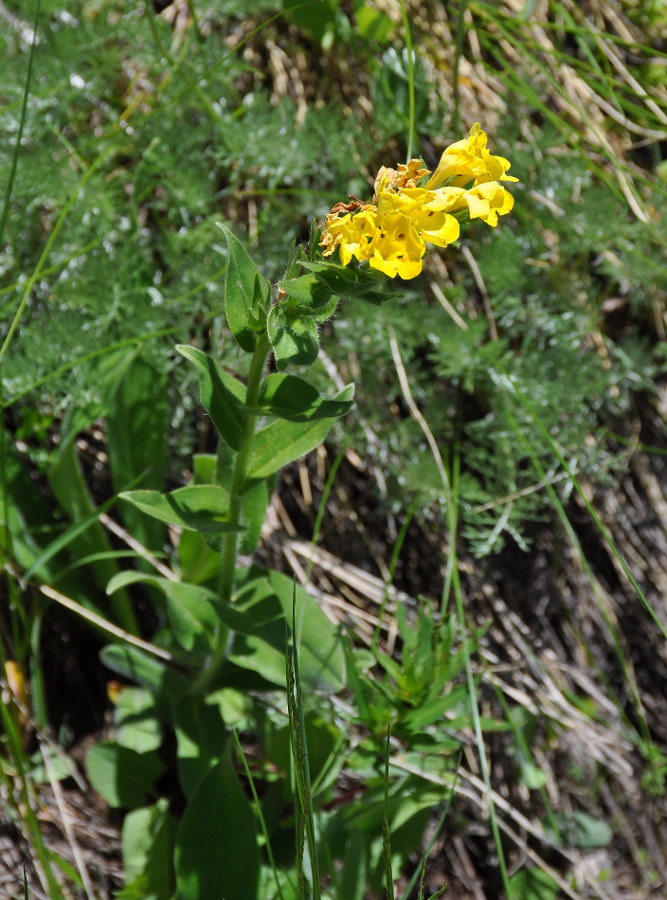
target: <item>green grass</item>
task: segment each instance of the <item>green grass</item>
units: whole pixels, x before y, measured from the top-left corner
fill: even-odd
[[[109,804],[125,811],[122,852],[128,876],[120,898],[216,897],[218,876],[234,896],[362,900],[377,896],[426,897],[429,866],[451,874],[454,838],[465,842],[486,895],[543,899],[620,893],[619,872],[574,879],[576,856],[609,846],[645,888],[662,864],[640,840],[634,854],[622,849],[623,816],[632,831],[633,796],[664,795],[665,733],[653,712],[651,663],[665,635],[654,591],[598,502],[627,483],[632,453],[657,460],[660,435],[643,438],[647,420],[657,421],[664,360],[664,229],[667,54],[653,38],[663,12],[654,4],[550,3],[547,16],[528,2],[520,14],[501,3],[468,2],[381,11],[372,4],[262,2],[249,17],[243,3],[191,1],[182,33],[143,3],[127,9],[111,1],[6,5],[40,39],[30,47],[15,24],[2,29],[0,48],[7,70],[0,97],[0,170],[5,188],[0,230],[2,560],[0,777],[9,814],[31,845],[42,891],[52,899],[95,894],[84,874],[50,848],[33,808],[44,790],[36,736],[56,727],[66,753],[81,717],[75,689],[56,721],[51,683],[90,684],[89,733],[97,729],[106,705],[113,730],[88,759],[88,777]],[[311,223],[350,193],[369,200],[376,169],[421,154],[429,165],[478,118],[517,176],[514,212],[493,231],[473,222],[460,247],[432,253],[424,274],[379,307],[348,298],[321,330],[322,356],[308,376],[328,396],[333,378],[356,383],[356,407],[328,437],[329,468],[308,468],[319,510],[279,480],[276,487],[305,539],[371,571],[381,560],[380,603],[364,630],[348,618],[340,637],[303,593],[291,619],[291,584],[250,570],[231,579],[237,539],[228,539],[223,575],[212,542],[186,530],[180,539],[117,497],[124,491],[176,489],[230,464],[201,405],[197,377],[173,346],[186,343],[215,356],[226,373],[246,376],[248,367],[226,321],[224,281],[229,252],[217,222],[228,224],[271,284],[283,278],[291,243],[308,241]],[[543,607],[545,629],[523,595],[510,599],[492,573],[548,560],[550,594],[562,617]],[[250,621],[279,597],[271,616],[294,637],[285,647],[259,617],[253,672],[241,663],[240,618],[215,626],[220,583]],[[238,859],[206,863],[200,848],[226,817],[233,822]],[[77,672],[76,609],[82,609],[103,655],[92,672]],[[311,669],[314,635],[324,635],[334,661],[320,684]],[[263,518],[263,497],[237,494],[253,535]],[[11,694],[8,660],[32,687],[29,711]],[[306,575],[326,593],[343,584],[311,560]],[[49,642],[71,631],[72,661],[55,660]],[[414,605],[396,608],[390,584],[415,595]],[[112,676],[127,686],[110,706],[104,688]],[[582,574],[575,603],[566,600],[571,570]],[[580,779],[581,747],[595,748]],[[32,895],[17,872],[15,895]],[[617,810],[604,799],[621,786]]]

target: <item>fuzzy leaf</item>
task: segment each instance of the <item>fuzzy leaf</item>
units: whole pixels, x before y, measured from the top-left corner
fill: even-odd
[[[200,376],[200,390],[201,402],[206,409],[219,433],[234,450],[240,450],[244,431],[246,414],[244,404],[245,389],[241,383],[223,371],[215,359],[192,346],[177,345],[176,350],[198,368]]]
[[[279,282],[278,287],[284,291],[291,300],[308,309],[318,309],[328,304],[332,293],[325,284],[314,273]]]
[[[229,255],[225,285],[225,311],[228,325],[235,339],[244,350],[251,352],[255,349],[259,332],[263,327],[270,296],[270,285],[261,275],[254,263],[241,243],[224,223],[217,223],[226,236]]]
[[[282,303],[275,306],[270,310],[267,321],[267,333],[274,352],[277,367],[281,372],[289,365],[310,365],[316,360],[319,348],[316,324],[309,315],[291,317],[288,313],[286,304]]]
[[[386,277],[374,270],[366,268],[345,267],[337,264],[314,261],[302,263],[324,283],[331,293],[342,296],[361,299],[376,305],[390,298],[391,294],[386,292]]]

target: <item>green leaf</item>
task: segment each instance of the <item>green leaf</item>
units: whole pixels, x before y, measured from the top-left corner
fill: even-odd
[[[435,698],[426,701],[416,709],[407,714],[404,718],[404,726],[412,733],[417,735],[424,731],[425,728],[437,721],[442,721],[444,713],[452,708],[453,698],[446,696],[445,697]]]
[[[571,815],[575,822],[576,834],[576,846],[581,849],[590,849],[609,846],[613,838],[613,830],[605,821],[595,818],[587,813],[582,811],[576,811]]]
[[[209,704],[200,698],[188,696],[175,704],[173,712],[177,746],[177,761],[180,784],[186,796],[191,796],[200,782],[222,758],[228,737],[227,730],[218,704]]]
[[[197,787],[185,810],[178,833],[174,855],[178,900],[254,900],[257,896],[260,861],[253,813],[231,765],[230,755],[227,751],[223,760],[210,771]]]
[[[190,682],[185,676],[163,662],[134,647],[121,644],[110,644],[100,650],[100,658],[103,664],[116,673],[147,687],[158,697],[163,695],[171,699],[183,696],[190,688]]]
[[[120,900],[170,900],[174,889],[174,878],[172,857],[176,822],[173,816],[169,815],[169,805],[167,799],[161,798],[154,806],[137,808],[128,813],[123,820],[122,834],[123,866],[127,885],[116,896]]]
[[[193,347],[185,345],[177,345],[176,350],[196,366],[200,374],[200,391],[201,401],[222,438],[235,450],[240,450],[245,427],[246,415],[244,404],[245,390],[243,385],[231,376],[224,372],[214,358]]]
[[[178,546],[178,554],[181,577],[186,582],[196,584],[203,584],[216,576],[220,569],[221,561],[220,552],[209,547],[198,533],[184,530],[181,535]]]
[[[264,679],[279,685],[285,685],[285,625],[292,622],[292,608],[293,580],[276,572],[258,570],[258,574],[240,590],[233,605],[220,611],[221,618],[235,632],[228,655],[229,661],[243,668],[258,672]],[[311,688],[322,688],[331,691],[339,691],[345,682],[344,656],[337,630],[311,596],[297,585],[297,602],[299,654],[299,664],[302,681]]]
[[[273,350],[277,368],[282,371],[289,365],[310,365],[317,359],[319,347],[316,325],[311,316],[290,316],[287,305],[283,302],[272,307],[267,317],[267,333]]]
[[[308,4],[304,4],[298,0],[287,0],[284,4],[285,10],[289,10],[290,17],[298,27],[305,31],[314,41],[321,45],[324,50],[329,50],[332,46],[336,36],[336,28],[338,16],[338,5],[337,0],[325,0],[313,8]]]
[[[166,372],[158,368],[133,350],[133,357],[129,366],[122,367],[122,373],[109,397],[106,415],[107,427],[106,434],[112,480],[116,492],[133,484],[146,489],[160,489],[164,483],[165,455],[165,434],[167,426],[167,401]],[[149,547],[162,546],[164,527],[148,519],[131,506],[122,510],[124,524],[137,540]]]
[[[356,27],[361,37],[368,41],[374,41],[381,44],[386,44],[396,26],[393,20],[383,12],[372,7],[366,4],[363,4],[355,8]]]
[[[524,868],[517,872],[509,878],[509,900],[556,900],[560,892],[558,884],[553,880],[549,874],[538,868]]]
[[[548,782],[548,776],[546,772],[541,769],[521,752],[518,754],[519,760],[521,782],[530,790],[536,790],[541,788]]]
[[[312,309],[319,309],[329,304],[331,292],[328,288],[314,273],[279,282],[278,286],[288,297],[290,301],[294,301],[301,309],[297,309],[288,301],[287,306],[288,310],[307,312]]]
[[[239,552],[246,555],[251,555],[256,548],[260,538],[262,526],[265,520],[269,499],[269,489],[266,479],[257,482],[242,495],[239,523],[245,528],[240,537]]]
[[[258,336],[257,332],[263,329],[270,296],[270,285],[261,275],[246,250],[230,229],[222,223],[217,223],[226,236],[229,255],[225,286],[225,308],[227,323],[235,339],[244,350],[251,352],[255,349]]]
[[[220,620],[214,608],[216,595],[204,588],[196,585],[133,571],[125,571],[110,581],[106,591],[111,594],[120,587],[137,582],[150,584],[163,592],[166,598],[169,621],[174,637],[186,651],[196,653],[209,653],[214,646],[220,625]]]
[[[121,691],[115,708],[114,715],[117,743],[121,746],[142,753],[157,750],[162,742],[161,726],[156,713],[155,699],[152,693],[144,688],[136,688],[128,687]]]
[[[312,320],[317,324],[321,324],[327,321],[336,311],[339,301],[339,296],[331,296],[328,302],[323,305],[312,312],[311,315]]]
[[[121,493],[119,497],[132,503],[147,514],[167,523],[207,534],[218,534],[224,532],[241,530],[239,526],[228,521],[228,492],[219,485],[190,485],[165,494],[154,491],[140,490]]]
[[[353,405],[354,385],[348,385],[332,399],[327,400],[321,396],[314,386],[298,376],[276,373],[267,376],[262,383],[259,398],[259,408],[263,414],[300,422],[345,415]]]
[[[215,454],[194,454],[192,459],[193,461],[193,474],[191,484],[211,484],[216,483],[216,472],[217,458]]]
[[[308,382],[298,376],[274,373],[267,376],[261,384],[259,398],[259,405],[262,411],[288,418],[305,413],[321,400],[321,396],[315,387]]]
[[[331,292],[337,295],[361,299],[377,304],[388,300],[392,295],[386,291],[387,278],[377,271],[367,268],[346,267],[329,262],[310,261],[302,263],[305,267],[316,274],[324,283]]]
[[[264,478],[281,469],[287,464],[308,453],[323,441],[333,425],[334,417],[301,423],[278,420],[259,430],[253,440],[247,475],[247,479]]]
[[[344,743],[345,737],[336,726],[313,713],[304,713],[304,722],[310,780],[314,797],[321,794],[334,783],[345,761]],[[289,773],[292,753],[290,742],[290,725],[286,724],[272,732],[268,748],[268,756],[276,766]]]
[[[559,830],[561,840],[565,843],[580,849],[590,849],[609,846],[613,838],[613,831],[607,823],[582,811],[576,811],[569,815],[554,813],[554,819]]]
[[[133,808],[143,805],[153,792],[155,782],[165,769],[156,752],[140,753],[121,746],[114,742],[102,742],[90,748],[86,754],[85,763],[88,777],[93,787],[112,807]]]
[[[164,587],[167,599],[167,608],[170,626],[176,639],[183,648],[192,653],[209,653],[215,645],[220,623],[211,601],[216,596],[196,585],[167,581]]]
[[[94,515],[96,511],[80,466],[75,444],[76,432],[70,432],[54,455],[48,474],[49,481],[55,495],[75,527],[68,535],[69,551],[78,558],[108,553],[112,548],[105,530]],[[88,567],[87,573],[90,581],[102,587],[119,569],[112,559],[104,555]],[[115,621],[131,633],[137,633],[138,629],[133,611],[126,596],[120,594],[116,599],[113,609]],[[91,599],[84,598],[83,603],[103,615],[108,615],[108,610],[99,607],[95,599],[96,591],[91,591]],[[83,532],[79,532],[77,527],[83,520],[89,523]]]

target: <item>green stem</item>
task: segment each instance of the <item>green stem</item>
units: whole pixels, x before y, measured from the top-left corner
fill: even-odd
[[[229,493],[229,518],[231,522],[238,522],[240,516],[242,503],[242,492],[246,477],[258,415],[248,411],[241,446],[235,458]],[[270,347],[267,336],[264,332],[259,337],[257,345],[252,355],[246,390],[245,405],[248,410],[257,407],[264,366]],[[238,544],[238,532],[226,532],[223,539],[222,558],[219,586],[220,598],[225,602],[231,602]],[[192,692],[196,694],[202,693],[216,675],[225,658],[229,636],[229,630],[221,621],[215,648],[193,683]]]
[[[230,487],[229,518],[231,522],[238,522],[241,510],[243,489],[258,415],[248,411],[242,442],[235,460]],[[266,359],[270,347],[267,335],[261,334],[252,357],[246,391],[245,404],[248,410],[257,407],[262,376]],[[238,532],[227,532],[224,537],[222,559],[222,567],[220,575],[220,594],[222,601],[231,601],[233,580],[237,553]]]
[[[401,12],[405,34],[406,47],[408,58],[408,93],[409,113],[408,118],[407,163],[412,158],[413,148],[413,143],[415,135],[415,92],[414,63],[412,41],[408,15],[406,9],[405,0],[401,0]]]

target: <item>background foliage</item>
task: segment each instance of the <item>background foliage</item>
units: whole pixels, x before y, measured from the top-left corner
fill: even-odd
[[[440,555],[452,506],[399,380],[392,335],[412,393],[455,479],[462,570],[472,623],[483,625],[476,686],[490,708],[484,725],[513,805],[548,823],[563,854],[539,843],[540,852],[574,891],[593,890],[575,866],[583,848],[613,846],[593,874],[619,896],[624,876],[647,887],[657,882],[663,852],[643,836],[631,851],[602,828],[633,829],[646,787],[663,799],[665,727],[659,726],[664,654],[648,612],[654,665],[646,662],[646,631],[623,618],[624,585],[582,524],[582,508],[573,495],[573,476],[597,499],[628,490],[628,471],[662,471],[653,446],[664,443],[664,238],[666,94],[663,9],[654,3],[471,3],[406,4],[414,57],[414,151],[432,167],[443,148],[479,119],[518,177],[515,212],[494,231],[472,226],[461,247],[431,256],[425,274],[379,308],[348,299],[322,333],[323,354],[310,375],[321,390],[356,381],[356,408],[328,441],[330,460],[343,453],[322,540],[344,563],[391,574],[407,594],[438,597],[447,571]],[[349,193],[368,199],[377,167],[404,160],[409,129],[409,56],[400,5],[388,3],[174,2],[161,14],[149,3],[42,0],[25,124],[20,131],[35,3],[3,3],[0,171],[9,197],[0,260],[3,340],[19,309],[18,329],[2,351],[3,656],[31,686],[31,726],[12,705],[11,668],[5,667],[3,789],[39,863],[43,890],[60,897],[55,871],[86,888],[80,872],[53,865],[37,819],[24,802],[44,760],[33,755],[52,727],[65,750],[114,719],[97,761],[102,770],[112,754],[147,754],[149,782],[170,759],[163,732],[142,687],[133,687],[112,707],[104,697],[108,675],[82,623],[53,606],[53,590],[119,627],[165,647],[166,607],[154,586],[142,591],[117,573],[148,564],[109,527],[118,523],[168,566],[207,581],[206,547],[175,546],[166,529],[115,498],[122,490],[180,488],[192,476],[191,454],[215,451],[214,431],[200,407],[196,373],[173,348],[179,342],[213,353],[228,372],[245,371],[225,323],[222,286],[228,251],[216,221],[229,223],[272,284],[282,277],[291,242],[309,239],[311,221]],[[391,718],[403,771],[392,775],[394,875],[418,847],[424,825],[450,793],[456,752],[470,740],[470,704],[462,685],[464,668],[447,628],[434,631],[427,614],[436,599],[398,619],[398,664],[390,644],[371,654],[351,627],[345,712],[326,698],[314,699],[305,725],[319,771],[318,826],[343,868],[331,896],[359,896],[382,882],[383,736]],[[257,778],[281,873],[290,871],[293,837],[281,819],[290,802],[277,776],[287,766],[286,719],[240,691],[215,699],[225,721],[236,723]],[[91,767],[89,777],[113,807],[133,808],[123,827],[126,896],[139,896],[147,876],[158,898],[172,890],[159,858],[174,841],[169,791],[112,798]],[[516,645],[545,679],[540,638],[562,663],[576,740],[559,729],[560,712],[537,688],[492,677],[488,671]],[[489,897],[500,889],[485,816],[464,793],[447,823]],[[660,542],[647,528],[620,534],[650,603],[661,595]],[[533,861],[509,876],[517,897],[557,897],[556,881]],[[305,540],[312,538],[315,514],[294,501],[294,469],[277,490]],[[211,778],[248,780],[231,743]],[[632,482],[664,527],[655,477]],[[440,845],[433,882],[461,872]],[[589,772],[577,751],[594,733],[600,749]],[[614,809],[607,794],[623,778],[632,780],[622,809]],[[610,733],[633,759],[628,773],[609,750]],[[504,831],[507,852],[519,866],[519,845]],[[263,856],[261,897],[274,891]],[[140,739],[126,718],[143,709]],[[365,544],[345,522],[360,522]],[[13,183],[13,153],[22,133]]]

